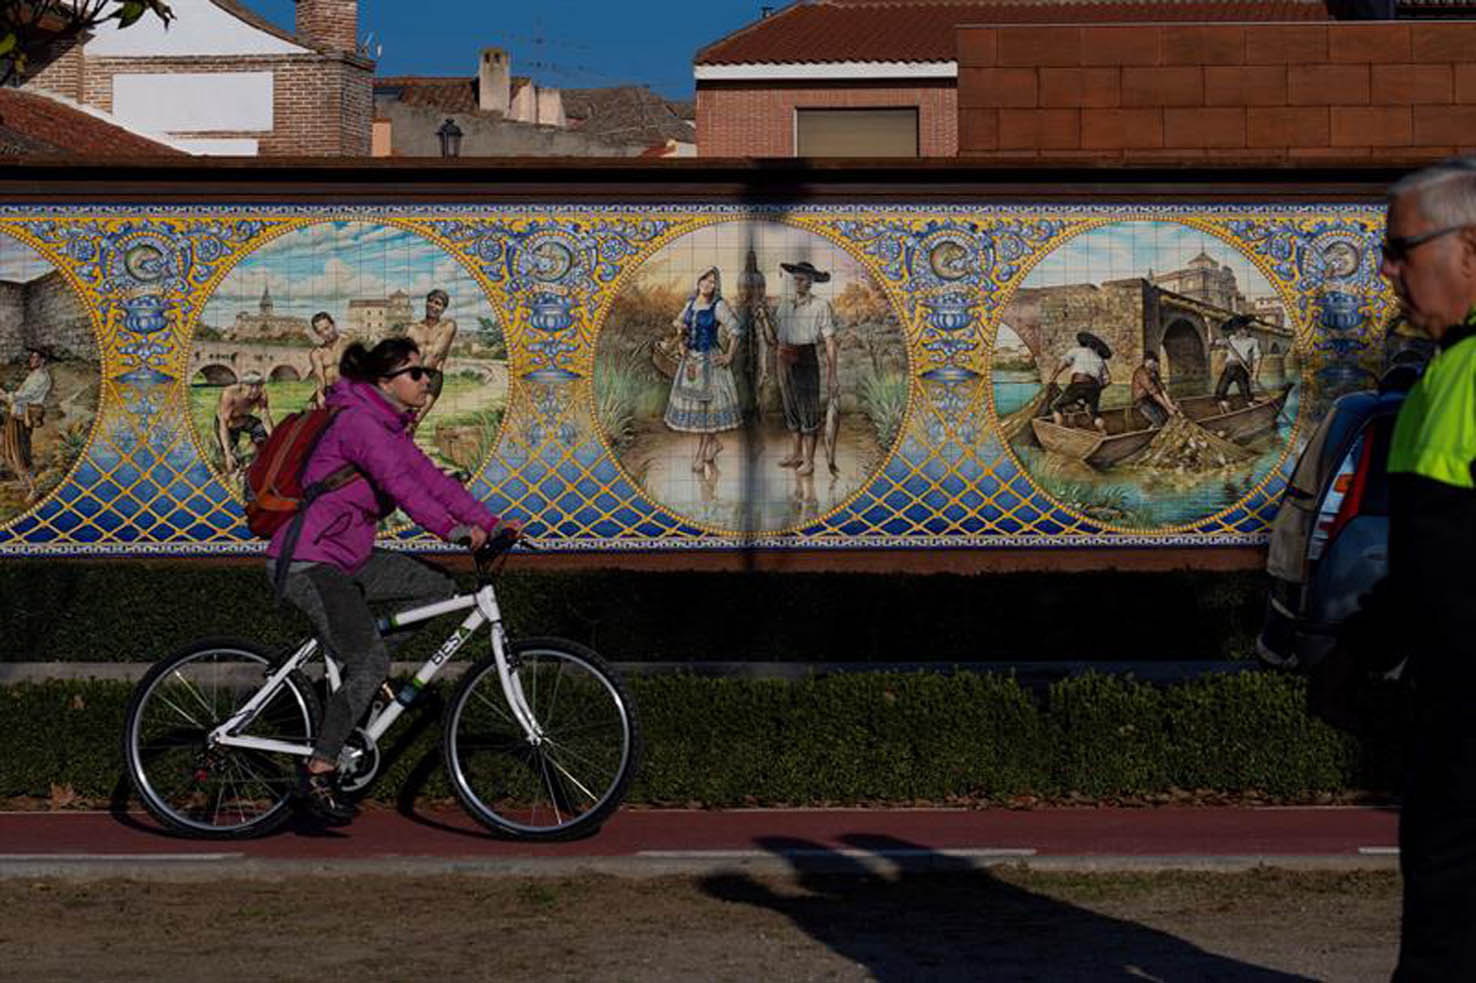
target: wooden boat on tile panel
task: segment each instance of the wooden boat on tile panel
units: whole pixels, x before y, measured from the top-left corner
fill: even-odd
[[[1055,424],[1048,415],[1030,420],[1035,439],[1046,449],[1081,461],[1099,470],[1110,468],[1147,446],[1158,433],[1135,408],[1124,407],[1099,412],[1106,429],[1104,433],[1091,426],[1065,426]],[[1177,400],[1177,404],[1188,419],[1223,438],[1240,443],[1272,429],[1292,389],[1288,385],[1248,404],[1238,396],[1229,397],[1230,410],[1224,413],[1213,395],[1187,397]]]

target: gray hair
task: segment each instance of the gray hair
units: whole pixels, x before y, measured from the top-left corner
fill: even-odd
[[[1391,202],[1407,194],[1414,194],[1421,216],[1436,227],[1476,226],[1476,157],[1459,157],[1449,159],[1407,175],[1390,186],[1386,198]]]

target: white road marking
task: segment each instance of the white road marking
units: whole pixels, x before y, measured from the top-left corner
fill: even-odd
[[[30,816],[50,818],[69,816],[89,816],[110,815],[114,814],[112,810],[94,810],[72,809],[60,810],[34,809],[32,810],[0,810],[0,816]],[[142,810],[129,810],[124,814],[128,815],[146,816],[146,812]]]
[[[966,858],[987,857],[1026,857],[1038,855],[1036,848],[976,848],[931,850],[927,849],[880,849],[876,850],[815,848],[808,849],[764,850],[758,849],[736,850],[644,850],[638,852],[638,856],[656,859],[757,859],[779,857],[842,857],[850,859],[883,858],[908,859],[934,857]]]
[[[13,862],[43,862],[58,861],[81,862],[128,862],[151,861],[174,862],[220,861],[241,859],[246,855],[238,852],[225,853],[169,853],[99,854],[71,853],[0,854],[0,863]]]
[[[1359,855],[1376,856],[1397,856],[1400,852],[1399,847],[1395,846],[1363,846],[1358,848]]]

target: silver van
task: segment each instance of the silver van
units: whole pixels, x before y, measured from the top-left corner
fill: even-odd
[[[1377,388],[1350,393],[1336,399],[1303,450],[1273,523],[1267,565],[1271,581],[1263,625],[1257,640],[1257,654],[1264,665],[1308,672],[1322,663],[1334,646],[1339,625],[1360,608],[1361,600],[1387,572],[1388,504],[1387,456],[1395,419],[1406,394],[1433,353],[1433,345],[1423,338],[1394,348]]]

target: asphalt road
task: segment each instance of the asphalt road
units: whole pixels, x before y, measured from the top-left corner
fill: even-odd
[[[418,811],[410,815],[372,806],[350,826],[332,831],[293,826],[263,839],[239,841],[201,841],[166,835],[146,814],[72,811],[0,813],[0,876],[149,877],[176,879],[331,871],[427,873],[449,870],[563,875],[573,870],[597,870],[631,877],[735,869],[790,871],[796,868],[850,870],[869,865],[934,870],[972,870],[1005,862],[1055,869],[1232,869],[1265,866],[1304,868],[1390,868],[1397,864],[1395,809],[1352,807],[1202,807],[951,810],[859,809],[811,810],[621,810],[596,834],[574,842],[529,844],[495,838],[460,811]]]

